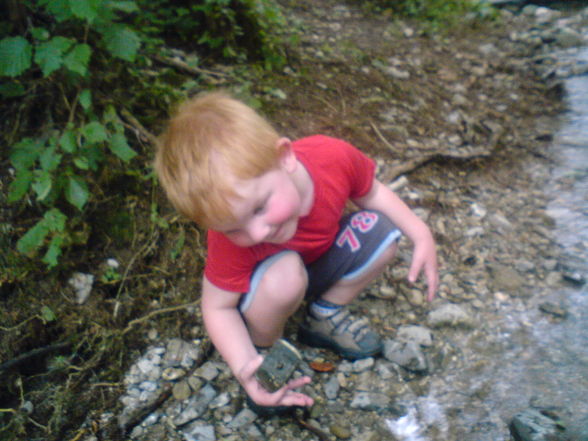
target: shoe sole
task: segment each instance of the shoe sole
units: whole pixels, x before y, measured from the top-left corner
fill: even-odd
[[[361,352],[347,349],[341,346],[332,340],[322,336],[304,328],[300,328],[298,334],[298,341],[311,347],[331,349],[333,350],[343,357],[352,360],[361,359],[371,357],[377,355],[382,352],[382,344],[370,351],[363,351]]]

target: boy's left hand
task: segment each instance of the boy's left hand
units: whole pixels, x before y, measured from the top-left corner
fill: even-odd
[[[311,378],[307,376],[294,379],[290,381],[286,385],[274,392],[267,391],[259,382],[255,377],[255,373],[261,365],[263,361],[263,356],[258,356],[245,365],[239,373],[240,380],[246,392],[255,403],[261,406],[300,406],[304,407],[311,406],[314,402],[312,398],[294,390],[311,382]]]
[[[410,283],[415,283],[422,270],[424,272],[427,283],[427,299],[429,302],[433,300],[439,283],[438,268],[435,243],[431,237],[414,242],[414,246],[412,262],[409,270],[408,279]]]

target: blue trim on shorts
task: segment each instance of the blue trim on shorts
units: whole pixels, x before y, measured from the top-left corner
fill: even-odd
[[[382,242],[375,251],[365,263],[360,267],[350,273],[346,274],[341,277],[341,280],[351,280],[356,278],[363,274],[382,254],[386,248],[387,248],[395,241],[399,240],[402,234],[399,229],[395,229],[389,233],[389,234]]]
[[[239,310],[242,314],[249,308],[254,299],[259,284],[265,273],[273,263],[287,253],[295,253],[291,250],[283,250],[267,258],[256,267],[251,278],[249,291],[243,295],[239,303]]]

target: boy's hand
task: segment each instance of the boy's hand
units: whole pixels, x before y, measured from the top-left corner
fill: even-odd
[[[428,289],[427,299],[429,302],[433,300],[439,283],[438,268],[436,253],[436,248],[432,236],[430,236],[418,241],[415,241],[412,260],[408,276],[408,282],[415,283],[421,271],[424,271]]]
[[[293,390],[311,382],[311,378],[306,376],[291,380],[284,386],[273,393],[266,390],[258,381],[255,377],[255,373],[261,365],[263,361],[263,357],[259,355],[244,365],[238,374],[238,377],[246,392],[255,403],[261,406],[310,406],[314,403],[313,399],[304,394],[295,391]]]

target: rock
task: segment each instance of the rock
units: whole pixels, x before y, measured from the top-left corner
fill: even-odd
[[[551,315],[556,318],[564,319],[568,316],[568,312],[566,308],[562,306],[549,302],[544,302],[539,305],[539,310],[544,313]]]
[[[340,384],[336,376],[331,376],[327,382],[325,383],[324,388],[325,395],[328,399],[332,400],[336,399],[339,392],[340,386]]]
[[[505,291],[511,294],[515,294],[522,288],[526,281],[514,268],[499,264],[492,264],[488,266],[491,275],[494,288],[499,291]]]
[[[183,432],[186,441],[216,441],[214,426],[197,421],[184,427]]]
[[[357,360],[352,363],[352,371],[356,373],[360,373],[372,368],[375,363],[375,362],[374,358],[370,357],[366,358]]]
[[[206,362],[195,371],[193,375],[201,377],[208,381],[211,381],[218,376],[219,372],[218,368],[214,362]]]
[[[431,330],[423,326],[409,325],[404,325],[399,328],[397,334],[397,339],[402,341],[413,342],[417,344],[422,346],[427,347],[431,346],[433,342],[433,338]]]
[[[231,429],[237,429],[245,427],[249,425],[257,419],[257,415],[251,410],[247,408],[243,408],[228,425]]]
[[[559,46],[564,48],[577,47],[583,45],[586,41],[582,34],[570,28],[565,27],[560,29],[559,29],[555,35],[555,43]]]
[[[175,425],[184,425],[198,418],[206,410],[210,403],[217,395],[216,391],[210,384],[206,384],[197,394],[193,395],[185,401],[176,403],[175,408],[167,413],[176,415],[173,420]]]
[[[85,303],[89,297],[91,292],[94,280],[94,276],[91,274],[87,274],[79,272],[75,272],[72,276],[68,281],[68,284],[74,289],[76,296],[76,302],[81,305]]]
[[[338,424],[334,424],[330,426],[330,431],[336,438],[341,439],[347,439],[351,438],[352,434],[350,430],[349,429]]]
[[[169,368],[164,369],[161,375],[163,379],[169,381],[173,381],[178,379],[182,377],[187,373],[184,369],[180,368],[169,367]]]
[[[430,312],[427,318],[427,323],[433,328],[446,326],[455,327],[461,327],[470,328],[474,326],[474,322],[472,318],[464,309],[457,305],[453,304],[445,304]]]
[[[383,354],[386,359],[412,372],[423,374],[429,372],[429,364],[427,358],[417,343],[391,340],[385,340],[384,345]]]
[[[181,401],[187,399],[192,393],[192,391],[189,384],[187,380],[182,380],[174,385],[172,391],[172,393],[175,399]]]
[[[586,279],[585,278],[580,272],[573,269],[564,268],[561,274],[564,280],[576,286],[581,286],[585,284],[586,283]]]
[[[514,416],[509,426],[510,433],[514,437],[515,441],[563,441],[568,439],[565,435],[565,427],[553,417],[545,414],[538,410],[534,409],[528,409]]]
[[[376,392],[356,392],[350,404],[351,408],[366,410],[370,410],[381,411],[387,409],[392,403],[391,398],[387,395],[382,393]]]

